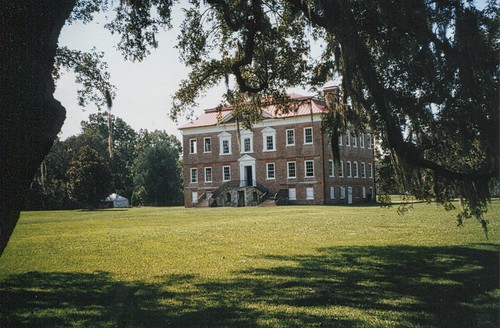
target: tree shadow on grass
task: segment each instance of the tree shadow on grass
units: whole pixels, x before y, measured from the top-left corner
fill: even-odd
[[[499,246],[482,244],[469,247],[425,247],[403,246],[379,247],[337,247],[318,250],[318,255],[263,256],[260,260],[269,261],[267,268],[258,267],[235,273],[231,279],[205,279],[191,275],[177,275],[161,277],[158,283],[116,281],[108,273],[100,272],[95,274],[34,272],[8,276],[0,281],[0,327],[320,327],[370,327],[374,326],[421,327],[498,327],[500,323],[499,312]]]

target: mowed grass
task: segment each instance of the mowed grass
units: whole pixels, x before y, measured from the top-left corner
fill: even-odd
[[[399,217],[395,210],[376,207],[309,206],[190,209],[180,208],[135,208],[123,210],[30,212],[23,213],[8,247],[0,259],[0,327],[498,327],[500,308],[500,201],[494,200],[486,218],[491,222],[488,241],[480,225],[472,219],[462,228],[457,228],[453,212],[447,212],[435,204],[416,203],[408,214]]]

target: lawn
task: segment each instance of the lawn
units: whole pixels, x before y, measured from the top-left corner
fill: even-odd
[[[490,229],[488,241],[477,221],[469,220],[463,228],[457,228],[453,212],[447,212],[435,204],[416,203],[408,214],[400,216],[395,210],[377,207],[309,206],[193,209],[177,208],[135,208],[123,210],[30,212],[23,213],[9,245],[0,259],[0,327],[476,327],[500,327],[500,297],[500,200],[495,200],[489,213]]]

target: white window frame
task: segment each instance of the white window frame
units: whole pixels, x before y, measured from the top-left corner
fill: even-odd
[[[222,169],[222,178],[224,182],[230,181],[231,179],[231,167],[229,166],[223,166]],[[230,178],[226,179],[226,170],[227,168],[228,176]]]
[[[352,147],[356,147],[357,149],[357,136],[354,134],[352,134]]]
[[[341,186],[339,188],[340,192],[340,194],[339,198],[343,200],[344,199],[346,198],[346,191],[345,187]]]
[[[218,135],[219,139],[219,144],[220,148],[219,153],[221,155],[231,155],[232,153],[231,136],[229,133],[225,132],[222,133]],[[228,148],[228,153],[224,152],[224,143],[227,142]]]
[[[295,144],[295,129],[287,129],[286,132],[286,146],[294,146]],[[291,132],[291,136],[292,142],[289,142],[289,132]]]
[[[288,192],[289,196],[289,200],[295,200],[293,201],[297,200],[296,193],[296,188],[289,188]]]
[[[338,177],[340,178],[344,178],[344,167],[342,159],[339,164]]]
[[[346,130],[345,146],[346,146],[350,147],[350,143],[351,135],[349,130]]]
[[[314,200],[314,188],[312,187],[306,187],[306,200]]]
[[[329,177],[334,177],[335,175],[335,171],[334,166],[335,168],[334,162],[333,160],[329,160],[328,173]]]
[[[268,127],[263,130],[262,129],[263,143],[263,152],[267,152],[276,151],[276,130]],[[269,149],[267,143],[267,138],[270,137],[272,138],[272,149]]]
[[[373,178],[373,167],[372,163],[368,163],[368,178]]]
[[[364,141],[365,137],[364,139],[364,134],[361,134],[359,138],[359,142],[360,148],[365,148],[365,143]]]
[[[207,183],[209,183],[213,182],[213,172],[212,167],[205,167],[204,170],[204,174],[205,182]],[[210,180],[207,179],[208,174],[207,173],[209,170],[210,172],[209,177],[210,175]]]
[[[190,171],[190,183],[197,183],[198,181],[198,168],[191,168]]]
[[[266,163],[266,179],[269,180],[274,180],[275,178],[275,163]],[[272,176],[270,176],[270,173],[272,173]]]
[[[197,152],[197,140],[196,138],[193,138],[189,139],[189,146],[190,154],[196,154]]]
[[[231,150],[230,139],[222,139],[222,150],[221,155],[229,155],[231,154]]]
[[[297,166],[295,161],[289,161],[291,162],[287,162],[287,178],[290,179],[295,179],[297,176]],[[294,174],[292,177],[290,174],[290,164],[293,164],[293,170]]]
[[[347,161],[346,164],[346,174],[347,178],[352,178],[352,165],[350,161]]]
[[[330,199],[333,199],[331,200],[335,199],[335,188],[336,187],[332,186],[330,188]]]
[[[361,162],[361,178],[366,178],[366,164],[365,162]]]
[[[304,133],[304,144],[313,144],[314,140],[313,132],[313,128],[311,127],[305,127],[303,131]],[[310,141],[307,141],[307,135],[306,131],[310,131]]]
[[[314,173],[314,160],[305,160],[304,163],[304,174],[305,178],[313,178],[315,176]],[[308,172],[308,164],[312,164],[311,168],[312,168],[312,174],[307,174],[311,172]]]
[[[366,141],[368,150],[369,149],[373,148],[372,147],[372,138],[371,134],[367,134],[366,137],[367,135],[367,139]]]
[[[359,162],[355,161],[354,160],[352,168],[353,170],[353,174],[354,178],[359,178],[358,163]]]
[[[241,141],[241,153],[253,153],[253,133],[250,131],[245,131],[240,134]],[[248,140],[249,140],[249,148],[251,149],[247,150],[245,148],[245,141]]]
[[[211,137],[205,137],[204,140],[204,153],[210,153],[212,152],[212,148]],[[208,145],[209,147],[206,146]],[[208,144],[207,142],[208,140]]]
[[[342,139],[343,139],[342,135],[339,135],[338,140],[339,147],[340,146],[344,145],[343,144]]]
[[[252,145],[252,138],[248,136],[244,136],[243,139],[243,153],[251,153],[253,148]],[[248,150],[247,148],[248,145]],[[248,144],[247,142],[248,140]]]

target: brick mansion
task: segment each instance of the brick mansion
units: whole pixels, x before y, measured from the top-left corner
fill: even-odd
[[[356,135],[349,130],[338,139],[340,151],[340,161],[334,160],[329,139],[322,131],[322,119],[327,110],[324,102],[311,97],[301,96],[293,94],[290,100],[300,102],[297,110],[286,114],[277,114],[272,106],[262,109],[263,119],[250,130],[239,128],[231,106],[220,109],[208,109],[192,122],[180,128],[183,138],[183,169],[185,206],[246,206],[257,205],[269,199],[274,199],[280,204],[349,204],[371,201],[375,196],[373,137],[368,133]]]

